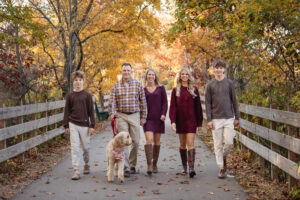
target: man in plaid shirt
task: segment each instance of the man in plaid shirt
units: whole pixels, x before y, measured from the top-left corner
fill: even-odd
[[[122,79],[116,83],[113,87],[111,91],[109,106],[109,113],[112,120],[116,116],[116,120],[117,128],[118,132],[124,131],[129,132],[133,142],[131,147],[130,154],[128,149],[125,150],[125,164],[124,168],[125,172],[123,176],[128,177],[132,174],[136,173],[137,156],[140,136],[139,130],[141,125],[142,126],[146,123],[147,113],[147,105],[144,90],[140,82],[136,80],[131,78],[132,68],[129,63],[124,63],[121,69]]]

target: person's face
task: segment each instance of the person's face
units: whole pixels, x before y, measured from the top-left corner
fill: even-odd
[[[154,83],[155,81],[155,73],[153,71],[149,70],[147,74],[146,79],[148,83]]]
[[[74,88],[77,90],[81,90],[83,88],[84,80],[84,79],[79,77],[75,77],[75,79],[73,81]]]
[[[123,66],[121,70],[122,78],[126,79],[130,79],[131,77],[132,70],[130,66],[126,65],[124,66]]]
[[[196,79],[200,78],[201,74],[200,75],[200,70],[199,69],[195,69],[194,74],[195,79]]]
[[[213,68],[214,73],[216,76],[220,76],[224,75],[225,69],[225,68],[221,66],[217,66]]]
[[[182,82],[187,82],[189,80],[189,76],[186,70],[182,70],[180,74],[180,78]]]

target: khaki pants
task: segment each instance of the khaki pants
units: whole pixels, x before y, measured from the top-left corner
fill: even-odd
[[[226,156],[228,154],[231,147],[233,143],[233,139],[235,135],[234,126],[234,118],[229,118],[231,119],[214,119],[212,120],[214,128],[212,131],[214,143],[214,148],[216,159],[217,165],[221,170],[224,166],[223,160],[223,156]],[[223,135],[224,137],[224,147],[223,144]]]
[[[117,118],[116,119],[116,125],[118,132],[123,132],[121,131],[129,132],[130,136],[132,139],[132,143],[130,151],[129,152],[129,147],[125,148],[125,160],[124,167],[127,168],[132,167],[136,167],[139,143],[140,135],[140,114],[139,112],[131,114],[126,114],[118,112],[116,114]]]
[[[81,157],[80,154],[82,150],[83,152],[83,158],[85,163],[87,164],[89,161],[89,155],[90,141],[90,137],[88,133],[88,127],[82,127],[69,122],[70,134],[71,149],[71,153],[73,169],[75,170],[79,170],[80,165],[81,161]]]

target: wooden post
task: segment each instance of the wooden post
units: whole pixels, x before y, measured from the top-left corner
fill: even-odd
[[[254,152],[249,149],[247,149],[247,152],[251,153],[250,154],[250,158],[248,159],[252,162],[254,158]],[[246,120],[250,122],[252,122],[253,118],[253,116],[249,114],[247,114],[247,116]],[[248,138],[253,139],[253,133],[252,133],[248,131],[247,130],[246,134]],[[248,104],[251,105],[252,105],[252,101],[249,101]]]
[[[278,169],[275,165],[271,164],[271,179],[273,180],[278,177]],[[277,129],[277,123],[272,121],[270,121],[270,129],[275,130]],[[275,144],[271,142],[271,150],[275,152],[278,152],[278,145]],[[272,109],[276,109],[277,107],[277,105],[271,105],[271,107]]]
[[[261,156],[257,155],[258,157],[259,166],[262,168],[264,166],[264,162],[265,162],[263,158]],[[264,144],[264,139],[258,136],[258,143],[262,145]],[[262,125],[263,121],[262,118],[259,117],[258,120],[258,125]],[[261,107],[262,105],[262,103],[260,102],[256,104],[258,105],[257,106]]]
[[[24,135],[22,132],[22,134],[18,136],[18,143],[25,141],[24,140]],[[20,116],[22,117],[19,117],[18,123],[21,124],[23,124],[24,120],[24,115]],[[26,154],[22,153],[22,160],[24,163],[24,155]],[[22,108],[23,104],[22,100],[21,99],[20,105]]]
[[[290,192],[292,188],[298,184],[298,180],[293,177],[289,175],[288,176],[288,189]],[[297,132],[295,127],[289,125],[287,128],[287,134],[290,136],[297,138]],[[297,160],[297,156],[296,153],[292,152],[293,151],[288,150],[288,159],[293,161],[296,162],[300,160]],[[292,112],[296,111],[294,109],[289,106],[288,109],[288,111]]]
[[[1,168],[0,172],[6,172],[7,170],[7,164],[4,160],[4,162],[0,163],[0,170]],[[4,141],[0,141],[0,150],[3,149],[7,148],[6,147],[6,140],[2,140]],[[0,121],[0,129],[4,128],[6,127],[6,123],[5,119],[1,120]],[[1,105],[0,104],[0,109],[1,107],[5,108],[5,104]]]

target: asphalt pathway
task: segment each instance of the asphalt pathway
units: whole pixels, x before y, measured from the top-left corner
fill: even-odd
[[[90,163],[91,167],[91,174],[82,176],[80,180],[76,181],[71,181],[72,172],[70,156],[63,160],[50,171],[27,187],[20,193],[11,198],[15,200],[38,199],[48,199],[59,200],[70,199],[74,200],[85,199],[120,199],[124,200],[139,199],[144,200],[165,199],[176,200],[185,199],[192,200],[207,199],[238,200],[247,199],[248,196],[232,176],[222,180],[217,178],[218,169],[217,168],[214,155],[200,139],[196,136],[195,144],[196,150],[196,158],[195,167],[197,175],[192,180],[188,176],[180,175],[181,167],[181,162],[178,149],[179,145],[178,136],[170,129],[170,121],[166,120],[166,133],[161,138],[161,152],[158,164],[159,169],[159,173],[148,176],[146,173],[146,166],[145,153],[143,149],[145,142],[145,138],[141,127],[141,136],[137,166],[138,174],[133,175],[129,178],[125,178],[125,183],[119,183],[116,178],[114,183],[107,183],[106,172],[107,164],[105,156],[105,151],[106,145],[112,137],[112,132],[110,128],[106,131],[97,134],[91,141],[91,159]]]

